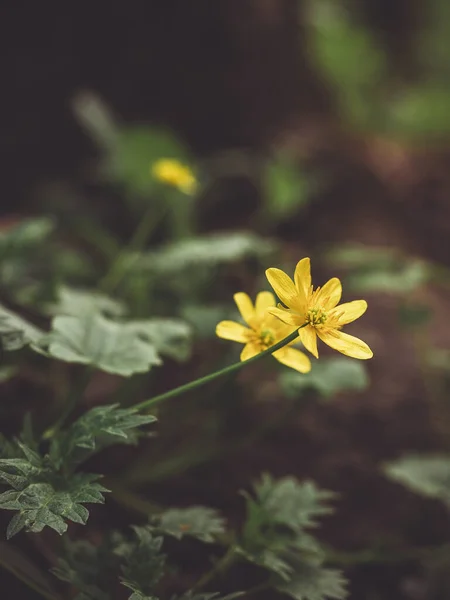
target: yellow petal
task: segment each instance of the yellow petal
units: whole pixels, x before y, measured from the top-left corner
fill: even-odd
[[[216,329],[216,335],[221,338],[242,343],[247,343],[249,334],[251,333],[251,330],[239,323],[231,321],[222,321],[217,324]]]
[[[324,342],[332,348],[347,356],[359,359],[368,359],[372,357],[373,353],[367,344],[358,338],[344,333],[338,330],[321,330],[319,329],[317,333],[322,340]]]
[[[255,315],[255,311],[251,299],[246,293],[240,292],[235,294],[234,294],[233,298],[237,306],[242,317],[247,324],[251,325],[254,320]]]
[[[340,327],[341,326],[352,322],[361,316],[366,312],[367,308],[367,302],[364,300],[358,300],[346,303],[337,306],[328,313],[328,317],[331,318],[336,319]]]
[[[266,275],[270,284],[279,298],[287,307],[299,310],[299,312],[303,312],[303,307],[305,303],[303,296],[300,296],[293,282],[289,276],[281,270],[276,268],[271,268],[266,270]]]
[[[281,320],[282,322],[292,326],[299,327],[304,324],[305,321],[304,318],[285,309],[279,308],[269,308],[267,311],[269,314],[274,316]]]
[[[291,348],[285,347],[275,352],[273,356],[281,363],[302,373],[308,373],[311,369],[311,363],[309,358],[302,352],[298,350]]]
[[[276,303],[274,295],[268,291],[262,291],[257,294],[255,305],[255,310],[258,320],[263,320],[266,315],[267,309],[271,307],[275,307]]]
[[[317,340],[316,329],[309,325],[299,330],[299,335],[302,342],[306,349],[317,358],[318,358]]]
[[[243,349],[240,356],[241,361],[244,361],[249,359],[255,356],[261,352],[261,350],[257,344],[250,342],[252,343],[247,343],[245,347]]]
[[[305,298],[307,298],[311,287],[311,279],[310,258],[304,258],[298,262],[295,270],[294,279],[296,287],[299,292],[303,291]]]
[[[342,286],[340,280],[337,278],[332,278],[318,291],[314,302],[316,306],[322,307],[324,311],[330,310],[336,306],[339,302],[341,298],[342,294]]]

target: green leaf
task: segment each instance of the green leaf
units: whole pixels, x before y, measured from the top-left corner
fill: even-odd
[[[189,359],[191,354],[192,340],[192,329],[187,323],[179,319],[161,318],[156,318],[137,321],[132,321],[127,324],[129,330],[135,333],[148,342],[153,345],[158,354],[161,354],[179,362],[183,362]]]
[[[293,398],[300,396],[306,390],[312,389],[316,391],[325,398],[331,398],[336,394],[343,391],[364,391],[369,385],[369,378],[365,365],[358,361],[343,357],[328,358],[330,359],[325,358],[314,364],[312,370],[306,374],[302,374],[291,372],[285,372],[281,373],[279,380],[283,390],[286,395]]]
[[[62,581],[69,583],[80,591],[75,600],[110,600],[110,595],[104,592],[103,588],[107,587],[110,581],[114,579],[119,568],[119,559],[112,551],[115,541],[113,535],[106,534],[99,545],[94,545],[85,540],[72,541],[66,535],[62,541],[62,553],[57,560],[57,566],[51,569],[52,574]]]
[[[47,239],[54,229],[55,225],[54,221],[49,218],[44,217],[40,218],[23,220],[8,229],[0,230],[0,255],[1,261],[12,255],[16,255],[33,249],[36,246],[41,244]]]
[[[140,372],[147,372],[153,365],[162,364],[153,345],[142,339],[137,331],[128,325],[111,321],[96,313],[88,313],[78,317],[72,316],[59,316],[54,318],[52,324],[52,331],[48,339],[48,350],[50,355],[63,361],[92,365],[107,372],[124,376],[128,376]]]
[[[133,527],[136,538],[133,542],[124,545],[116,551],[125,559],[125,563],[122,567],[123,576],[120,581],[124,586],[130,589],[135,593],[144,597],[148,596],[152,597],[155,588],[164,573],[166,557],[161,551],[163,541],[163,537],[154,537],[148,528],[144,527]]]
[[[43,337],[44,332],[0,304],[0,343],[2,350],[12,351],[17,350],[29,344],[36,349],[36,346]]]
[[[417,455],[411,454],[385,465],[384,470],[385,474],[393,480],[403,485],[409,489],[421,495],[442,500],[450,509],[450,455]]]
[[[124,304],[105,295],[95,291],[84,290],[61,286],[57,292],[57,302],[49,307],[51,314],[58,315],[67,315],[77,317],[87,313],[95,312],[103,314],[104,316],[117,317],[123,316],[126,311]]]
[[[273,585],[277,590],[297,600],[324,600],[328,599],[341,600],[347,596],[346,581],[341,572],[337,570],[329,569],[324,568],[318,565],[314,565],[298,562],[295,566],[292,577],[289,581],[281,581]]]
[[[78,473],[67,479],[55,471],[48,457],[41,457],[29,448],[19,443],[25,458],[0,459],[0,479],[6,482],[12,489],[6,491],[0,495],[0,508],[18,511],[9,523],[6,536],[10,538],[24,528],[30,532],[40,532],[46,525],[61,534],[67,530],[66,520],[78,523],[85,524],[89,515],[88,511],[82,504],[87,503],[104,503],[103,493],[109,491],[96,482],[98,475]]]
[[[247,258],[261,258],[272,252],[274,248],[273,243],[252,233],[238,232],[239,233],[216,234],[184,240],[165,246],[159,250],[146,253],[136,263],[138,270],[143,270],[151,274],[166,278],[181,275],[186,277],[196,273],[208,267],[214,267],[222,263],[230,263],[240,261]]]
[[[213,509],[201,506],[192,506],[192,507],[176,509],[169,509],[162,514],[155,518],[152,524],[159,533],[170,535],[179,539],[185,536],[189,536],[194,537],[202,541],[211,543],[215,541],[215,536],[219,535],[224,532],[224,521],[217,511]]]
[[[333,492],[321,490],[312,482],[308,481],[301,483],[292,477],[286,477],[275,481],[270,475],[264,474],[260,483],[255,484],[256,500],[270,516],[272,520],[285,525],[295,530],[301,530],[306,527],[316,526],[318,516],[329,514],[334,511],[324,503],[336,496]]]
[[[256,499],[246,494],[247,506],[247,517],[243,530],[239,550],[245,558],[275,573],[283,579],[289,580],[292,573],[291,561],[300,556],[305,560],[317,561],[322,558],[323,554],[317,541],[304,530],[316,525],[318,516],[332,512],[324,502],[334,496],[331,492],[319,490],[312,482],[301,483],[290,477],[274,480],[268,475],[264,475],[261,482],[255,486]]]
[[[132,444],[137,443],[138,435],[138,429],[144,425],[156,422],[155,416],[139,414],[133,408],[121,409],[117,403],[113,405],[98,406],[86,412],[71,425],[67,431],[63,432],[57,437],[52,440],[50,448],[50,455],[55,464],[59,467],[63,464],[72,466],[85,459],[85,457],[93,452],[117,443]]]

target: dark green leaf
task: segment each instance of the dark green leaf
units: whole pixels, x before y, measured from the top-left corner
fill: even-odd
[[[148,528],[142,527],[134,527],[136,538],[134,541],[123,545],[118,551],[125,560],[125,565],[122,566],[123,577],[121,579],[122,584],[136,593],[144,597],[148,596],[152,597],[155,588],[164,573],[166,557],[161,551],[163,537],[154,537]]]
[[[52,440],[50,450],[50,455],[57,466],[62,464],[73,465],[82,460],[93,451],[97,451],[111,445],[119,443],[132,444],[137,442],[140,427],[155,422],[156,418],[151,415],[144,415],[137,412],[132,408],[123,409],[116,405],[107,405],[93,408],[85,413],[71,425],[67,431],[63,432]]]
[[[20,444],[26,459],[0,459],[0,478],[12,488],[0,494],[0,508],[18,511],[9,524],[7,530],[7,538],[11,537],[23,529],[32,532],[40,532],[46,525],[61,534],[67,530],[66,520],[78,523],[85,524],[89,514],[83,503],[104,503],[104,498],[103,494],[108,491],[96,481],[99,476],[79,473],[71,475],[70,479],[66,479],[52,469],[51,463],[47,457],[41,458],[29,448]]]

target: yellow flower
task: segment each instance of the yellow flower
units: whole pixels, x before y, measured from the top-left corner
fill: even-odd
[[[190,168],[179,161],[174,159],[162,158],[153,163],[151,167],[151,174],[159,181],[182,191],[187,194],[191,194],[194,193],[197,183],[196,177]]]
[[[280,341],[294,331],[295,327],[286,325],[268,313],[266,309],[277,306],[274,295],[270,292],[264,291],[257,294],[255,307],[248,295],[241,292],[234,295],[234,299],[242,317],[248,327],[233,321],[221,321],[216,328],[217,337],[238,342],[245,344],[240,357],[244,361],[262,352]],[[285,365],[303,373],[309,372],[311,368],[311,363],[309,359],[303,352],[289,347],[290,344],[272,353],[277,360]],[[290,343],[296,343],[297,339]]]
[[[266,271],[266,275],[271,285],[281,301],[287,308],[280,305],[276,308],[268,308],[269,312],[288,325],[299,327],[307,323],[299,332],[300,338],[307,350],[318,359],[317,336],[330,347],[350,357],[361,359],[369,359],[374,355],[368,345],[360,339],[340,331],[342,327],[363,315],[367,308],[367,301],[359,300],[338,305],[343,290],[339,278],[332,278],[321,288],[314,290],[311,284],[310,259],[304,258],[298,262],[295,270],[294,281],[280,269],[271,268]]]

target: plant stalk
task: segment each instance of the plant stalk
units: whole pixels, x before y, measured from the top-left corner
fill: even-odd
[[[170,398],[175,397],[185,392],[190,391],[220,377],[238,370],[253,362],[272,354],[298,338],[298,329],[279,342],[253,357],[245,361],[238,362],[213,373],[205,376],[173,389],[169,391],[149,399],[142,401],[133,407],[138,411],[149,409],[162,402]]]

